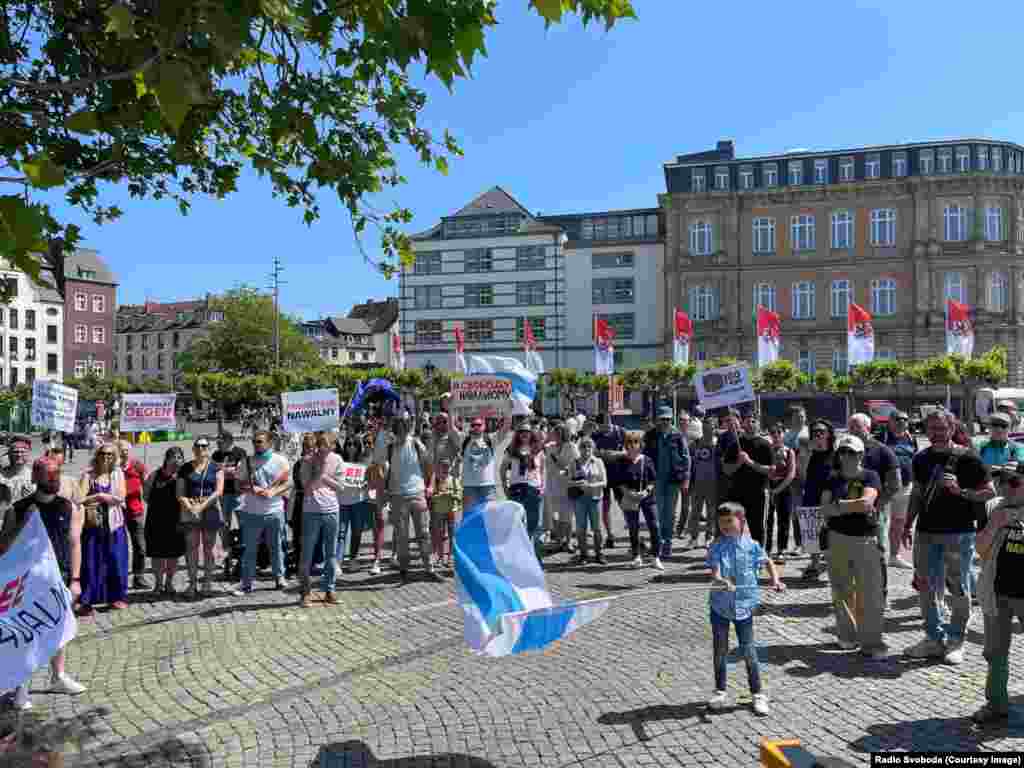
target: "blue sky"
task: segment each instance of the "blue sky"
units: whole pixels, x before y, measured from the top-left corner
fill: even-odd
[[[487,36],[488,58],[476,61],[472,80],[458,82],[452,95],[435,81],[424,81],[429,97],[422,124],[440,136],[446,127],[461,141],[466,157],[452,161],[448,177],[423,167],[406,151],[400,154],[409,183],[379,198],[378,206],[395,200],[415,212],[409,232],[424,230],[493,185],[501,184],[533,212],[551,213],[654,206],[664,187],[662,164],[680,153],[712,148],[720,138],[735,139],[738,156],[761,154],[799,147],[822,149],[970,135],[1024,142],[1016,76],[1017,33],[1024,15],[1016,4],[983,4],[980,16],[967,6],[936,3],[749,3],[727,6],[671,0],[633,0],[640,20],[618,24],[609,34],[599,25],[584,29],[577,18],[547,30],[524,0],[506,0],[498,6],[499,25]],[[120,277],[120,303],[183,299],[244,284],[266,285],[273,256],[280,256],[286,268],[282,307],[304,317],[346,313],[353,303],[397,294],[397,281],[386,281],[362,264],[348,218],[331,193],[322,195],[322,220],[307,229],[299,212],[270,197],[269,185],[248,172],[239,181],[240,192],[223,201],[195,197],[191,214],[183,218],[172,203],[133,200],[115,192],[107,198],[125,208],[122,220],[100,227],[82,221],[87,245],[99,249]],[[377,251],[372,233],[365,246]]]

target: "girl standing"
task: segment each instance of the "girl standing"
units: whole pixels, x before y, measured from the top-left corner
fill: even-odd
[[[499,475],[506,498],[520,503],[525,508],[527,532],[539,557],[539,538],[541,526],[540,511],[541,488],[543,473],[543,462],[542,457],[534,453],[531,447],[532,430],[525,422],[518,427],[503,457],[499,470]]]
[[[150,556],[155,578],[154,595],[174,594],[173,580],[179,558],[185,555],[187,550],[185,536],[179,525],[180,509],[176,490],[177,475],[184,462],[184,453],[180,448],[172,447],[166,451],[163,464],[147,477],[144,487],[144,497],[147,503],[145,527],[146,549]]]
[[[334,431],[316,432],[316,452],[302,461],[299,473],[303,489],[303,545],[300,551],[300,575],[302,587],[301,607],[312,607],[314,599],[311,588],[311,575],[314,543],[322,539],[325,543],[324,550],[325,560],[321,578],[324,602],[332,606],[338,603],[335,595],[336,563],[339,516],[338,494],[341,489],[341,458],[332,451],[337,436]]]
[[[342,466],[341,465],[342,487],[338,495],[339,505],[338,560],[344,571],[345,557],[344,549],[346,536],[350,532],[349,570],[353,572],[358,570],[357,558],[360,549],[363,532],[373,525],[373,511],[370,500],[367,473],[369,462],[369,456],[360,436],[353,434],[345,440],[341,450]]]
[[[773,458],[773,464],[769,478],[769,506],[766,530],[766,548],[769,555],[772,549],[773,528],[777,528],[776,546],[774,562],[781,565],[784,561],[784,554],[788,547],[792,502],[791,487],[796,475],[796,453],[784,444],[785,428],[781,422],[770,428],[770,436]]]
[[[371,463],[368,470],[368,496],[373,517],[373,534],[374,560],[370,570],[370,575],[379,575],[381,571],[381,563],[385,528],[385,517],[386,495],[384,491],[384,476],[380,471],[380,467]],[[367,458],[373,455],[377,432],[377,428],[370,428],[365,435],[366,451]]]
[[[199,596],[198,575],[200,546],[203,552],[204,566],[203,594],[210,594],[213,590],[212,582],[214,569],[215,551],[222,525],[220,499],[223,494],[224,473],[211,459],[210,444],[207,438],[201,437],[195,441],[193,448],[193,460],[183,465],[179,471],[176,487],[181,513],[181,524],[187,538],[186,561],[189,573],[189,583],[188,598],[195,599]]]
[[[83,586],[79,602],[81,615],[92,615],[94,605],[108,603],[114,610],[127,607],[126,599],[128,587],[128,541],[123,509],[125,496],[124,476],[117,466],[117,455],[114,445],[109,444],[96,451],[92,465],[80,478],[80,492],[84,514],[84,525],[81,538],[82,558],[81,571]]]

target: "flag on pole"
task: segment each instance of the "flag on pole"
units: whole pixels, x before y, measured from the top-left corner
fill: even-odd
[[[403,371],[405,367],[405,357],[401,337],[397,332],[392,332],[392,338],[393,366],[396,371]]]
[[[687,313],[677,308],[675,311],[674,331],[674,352],[673,359],[676,364],[685,365],[689,364],[689,350],[690,344],[693,334],[693,325]]]
[[[947,354],[959,354],[968,358],[972,357],[975,337],[974,328],[971,320],[969,305],[949,299],[946,303],[946,348]]]
[[[780,342],[780,315],[759,305],[757,310],[758,366],[763,366],[779,360]]]
[[[594,326],[595,373],[599,375],[609,375],[614,373],[614,344],[615,332],[606,319],[598,318],[595,314]]]
[[[524,343],[524,355],[526,368],[538,376],[544,374],[544,366],[543,359],[537,348],[537,342],[533,332],[531,319],[525,316],[523,319]]]
[[[531,415],[533,402],[536,396],[537,375],[529,370],[517,359],[509,357],[493,356],[474,356],[469,356],[469,375],[481,374],[498,376],[510,381],[512,385],[513,415]]]
[[[466,374],[468,370],[465,352],[465,345],[464,334],[462,326],[456,325],[454,329],[456,352],[456,371],[462,374]]]
[[[871,314],[855,303],[850,303],[848,310],[848,352],[847,361],[848,367],[873,361],[874,357],[874,337]]]

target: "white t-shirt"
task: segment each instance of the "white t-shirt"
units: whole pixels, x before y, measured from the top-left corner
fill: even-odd
[[[462,477],[463,487],[496,486],[496,452],[493,438],[489,437],[482,441],[471,437],[463,452]]]
[[[303,513],[336,514],[339,509],[339,500],[337,492],[325,485],[321,485],[313,490],[304,487],[304,496]],[[337,482],[341,481],[342,462],[340,456],[332,452],[322,459],[324,464],[323,474],[333,479]],[[309,483],[309,471],[304,460],[304,465],[302,478],[305,483]]]
[[[281,474],[289,472],[290,466],[287,460],[281,455],[273,452],[269,458],[263,459],[257,456],[253,456],[250,461],[251,473],[249,480],[254,487],[263,488],[270,488]],[[244,498],[244,511],[251,514],[268,515],[284,512],[284,498],[281,494],[271,498],[266,498],[249,493]]]
[[[402,445],[396,445],[391,452],[390,482],[388,489],[390,493],[408,497],[420,495],[425,491],[425,482],[420,465],[419,457],[415,445],[416,438],[409,434]],[[378,436],[374,450],[374,463],[385,466],[389,459],[389,446],[396,442],[394,434],[381,432]],[[423,456],[425,461],[429,461],[429,453],[424,445]]]

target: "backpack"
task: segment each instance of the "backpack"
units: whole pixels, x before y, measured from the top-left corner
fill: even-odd
[[[427,449],[418,438],[413,437],[413,442],[421,472],[426,476],[426,469],[427,463],[424,462],[424,455]],[[393,452],[395,444],[393,440],[388,444],[387,451],[388,470],[385,480],[384,489],[390,490],[390,483]]]

